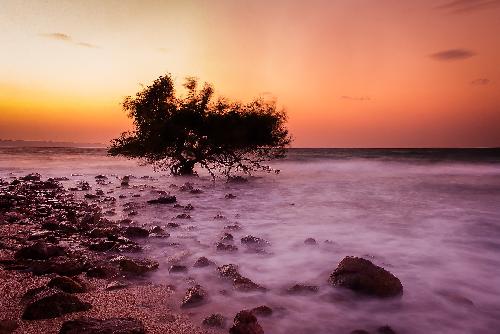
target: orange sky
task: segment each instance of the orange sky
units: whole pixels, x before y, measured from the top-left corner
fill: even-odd
[[[500,146],[500,0],[434,0],[242,1],[89,1],[32,1],[8,0],[0,2],[0,138],[7,139],[106,142],[131,126],[120,106],[120,101],[163,73],[171,72],[180,84],[188,74],[213,83],[219,94],[244,100],[261,95],[277,97],[279,104],[287,109],[295,147],[367,147]]]

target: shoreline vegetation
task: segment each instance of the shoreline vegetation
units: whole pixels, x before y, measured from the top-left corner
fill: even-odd
[[[192,282],[177,309],[172,308],[172,295],[177,288],[167,283],[153,284],[148,281],[148,275],[158,269],[159,262],[142,257],[142,241],[146,238],[168,238],[169,234],[162,226],[139,227],[130,219],[115,221],[106,218],[101,205],[115,202],[111,190],[106,193],[99,189],[94,192],[86,181],[66,190],[60,182],[68,180],[64,177],[43,180],[40,174],[31,174],[0,181],[0,291],[3,297],[0,302],[0,333],[208,333],[261,334],[266,330],[259,324],[259,318],[272,316],[273,310],[267,305],[241,310],[232,319],[216,313],[207,315],[199,325],[182,312],[210,302],[205,296],[216,291],[206,291],[203,282]],[[367,260],[348,256],[342,260],[337,268],[325,279],[334,288],[344,288],[372,298],[399,298],[403,293],[403,286],[397,277]],[[266,287],[240,274],[238,266],[231,264],[216,264],[205,257],[201,257],[190,267],[212,267],[222,280],[230,281],[235,291],[268,291]],[[268,241],[249,235],[241,239],[242,244],[258,252],[265,252]],[[286,290],[288,294],[315,294],[319,287],[297,283]],[[178,205],[174,196],[158,190],[158,197],[146,205]],[[231,234],[226,232],[215,246],[218,251],[232,251]],[[187,267],[172,263],[169,272],[186,272]],[[377,333],[396,333],[389,326],[377,328]],[[97,184],[103,185],[108,176],[98,175],[94,178]],[[119,187],[128,187],[129,177],[123,177]],[[305,245],[315,245],[316,241],[311,238],[304,240]],[[78,199],[73,192],[84,192],[84,199]],[[354,328],[352,333],[369,333]]]

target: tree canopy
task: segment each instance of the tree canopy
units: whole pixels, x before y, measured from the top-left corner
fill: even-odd
[[[135,130],[126,132],[112,141],[108,153],[113,156],[123,156],[140,159],[160,169],[168,170],[175,175],[186,175],[194,173],[194,167],[198,165],[207,170],[214,178],[218,173],[228,177],[238,173],[248,174],[257,170],[272,171],[264,162],[285,157],[286,148],[292,140],[286,127],[286,114],[284,110],[278,110],[275,101],[269,101],[259,98],[245,104],[223,98],[214,99],[214,88],[206,82],[201,88],[195,78],[186,78],[184,85],[186,93],[182,95],[177,94],[171,74],[157,78],[154,83],[138,92],[135,97],[127,96],[123,102],[123,108],[133,120]]]

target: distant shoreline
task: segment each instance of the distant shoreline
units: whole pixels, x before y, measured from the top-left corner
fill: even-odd
[[[0,139],[0,147],[28,147],[37,148],[35,147],[44,148],[56,148],[61,147],[82,148],[106,148],[108,144],[98,143],[82,143],[58,141],[36,141],[14,140],[4,140]]]

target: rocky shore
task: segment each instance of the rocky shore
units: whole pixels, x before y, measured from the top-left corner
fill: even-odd
[[[88,192],[90,185],[85,182],[66,190],[58,179],[43,180],[39,174],[30,174],[23,177],[0,181],[0,316],[0,334],[12,333],[214,333],[255,334],[265,333],[258,319],[271,316],[274,310],[265,305],[237,313],[232,320],[220,314],[207,315],[201,324],[195,324],[185,315],[167,307],[175,288],[168,284],[153,284],[148,281],[148,275],[158,269],[160,263],[141,256],[144,238],[169,238],[169,233],[161,226],[146,227],[137,225],[130,219],[111,221],[115,197],[102,191]],[[335,288],[348,289],[370,298],[393,298],[403,295],[403,286],[396,276],[364,259],[355,257],[346,257],[326,280]],[[244,276],[234,264],[215,264],[209,258],[201,257],[194,263],[194,267],[212,267],[222,280],[228,280],[236,291],[249,292],[253,291],[266,292],[268,288]],[[181,309],[195,308],[207,302],[206,296],[210,293],[203,285],[194,282],[186,291],[180,305]],[[270,242],[248,234],[241,239],[241,246],[247,251],[265,255]],[[215,246],[218,252],[237,252],[231,233],[225,232]],[[291,295],[317,293],[318,286],[296,283],[284,292]],[[177,205],[175,196],[160,192],[157,198],[147,201],[149,205]],[[189,269],[184,265],[174,264],[169,269],[169,273],[183,273]],[[176,219],[190,219],[188,212],[193,208],[188,206],[182,207],[186,212],[178,215]],[[195,194],[202,191],[187,183],[182,190]],[[395,333],[389,326],[377,328],[376,333]],[[96,175],[96,183],[105,185],[107,176]],[[127,209],[131,218],[137,213],[132,204]],[[82,200],[73,195],[75,191],[86,192]],[[130,180],[126,177],[121,179],[121,187],[127,187]],[[317,242],[313,239],[306,239],[305,244],[314,247]],[[363,329],[354,329],[353,333],[369,333]],[[227,200],[235,197],[231,194],[227,194]]]

